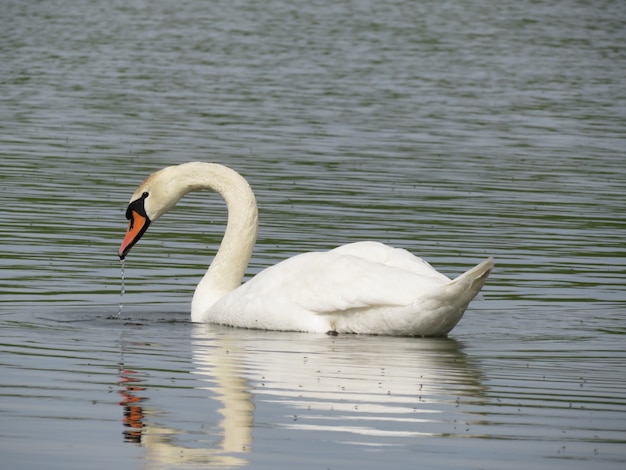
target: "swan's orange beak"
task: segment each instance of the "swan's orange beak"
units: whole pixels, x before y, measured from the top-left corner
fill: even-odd
[[[129,220],[127,232],[118,251],[118,254],[121,260],[124,259],[130,250],[134,245],[142,236],[148,228],[151,222],[145,211],[144,204],[145,196],[130,203],[126,212],[126,218]]]

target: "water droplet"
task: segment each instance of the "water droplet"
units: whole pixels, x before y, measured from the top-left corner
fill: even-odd
[[[120,299],[118,313],[117,318],[120,319],[121,317],[123,306],[123,296],[125,292],[125,261],[123,258],[121,261],[121,280]]]

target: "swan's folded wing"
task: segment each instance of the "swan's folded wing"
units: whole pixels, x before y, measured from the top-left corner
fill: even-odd
[[[436,270],[427,262],[404,249],[392,247],[379,242],[371,241],[361,241],[340,246],[330,251],[332,253],[351,255],[371,261],[377,264],[392,267],[419,275],[446,283],[452,280]]]
[[[438,273],[429,265],[430,270],[418,273],[380,262],[375,256],[365,257],[347,253],[348,250],[334,250],[329,252],[314,252],[295,256],[263,271],[239,289],[252,302],[257,298],[271,299],[283,307],[291,305],[294,310],[302,309],[319,314],[326,314],[382,306],[393,306],[408,305],[424,294],[448,282],[448,278]]]

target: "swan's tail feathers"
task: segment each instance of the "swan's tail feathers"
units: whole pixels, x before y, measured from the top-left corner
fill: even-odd
[[[468,303],[477,295],[484,285],[490,273],[494,266],[494,260],[491,256],[473,268],[462,274],[449,283],[447,288],[452,290],[455,296],[463,299],[463,301]]]
[[[490,257],[453,280],[435,289],[421,298],[419,308],[428,314],[415,316],[415,323],[410,327],[411,334],[419,336],[446,336],[461,319],[468,305],[479,293],[494,266],[494,259]]]

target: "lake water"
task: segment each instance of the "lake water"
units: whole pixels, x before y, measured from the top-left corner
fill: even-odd
[[[100,2],[6,0],[0,7],[0,240],[0,329],[0,453],[5,469],[136,469],[243,468],[258,469],[427,468],[432,469],[623,468],[626,461],[626,168],[626,3],[619,1],[308,1],[144,0]],[[191,195],[152,227],[126,261],[122,319],[116,319],[120,300],[120,265],[116,252],[126,228],[125,207],[137,184],[152,170],[190,160],[216,161],[234,167],[249,180],[259,199],[261,228],[248,275],[293,254],[368,238],[409,249],[452,277],[492,254],[498,263],[482,295],[447,339],[314,335],[244,330],[189,323],[189,304],[195,286],[220,242],[226,215],[222,200],[205,192]]]

